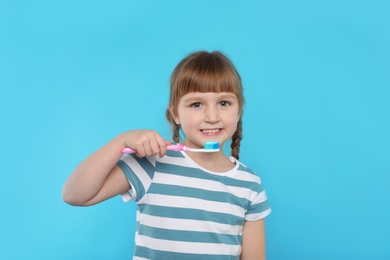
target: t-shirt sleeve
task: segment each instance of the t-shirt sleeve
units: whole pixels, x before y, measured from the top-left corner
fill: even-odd
[[[258,192],[255,193],[252,200],[251,199],[251,204],[248,209],[245,218],[246,221],[253,221],[262,219],[269,215],[271,213],[271,209],[268,201],[266,193],[261,183],[258,187]]]
[[[150,186],[154,175],[155,169],[155,157],[147,157],[139,158],[133,154],[126,154],[119,160],[117,164],[121,169],[125,175],[131,185],[131,189],[122,195],[122,199],[126,202],[130,201],[134,201],[138,202],[143,197]]]

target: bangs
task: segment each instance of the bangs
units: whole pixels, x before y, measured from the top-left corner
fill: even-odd
[[[241,96],[241,80],[239,74],[231,63],[227,60],[221,59],[221,57],[216,57],[212,55],[204,55],[203,57],[196,60],[191,60],[186,64],[181,64],[184,65],[172,78],[171,86],[175,86],[176,98],[179,98],[188,93],[195,92],[224,92],[233,93],[238,96]]]

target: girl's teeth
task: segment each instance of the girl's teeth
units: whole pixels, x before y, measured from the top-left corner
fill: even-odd
[[[214,129],[212,130],[203,130],[203,132],[208,133],[214,133],[219,131],[219,129]]]

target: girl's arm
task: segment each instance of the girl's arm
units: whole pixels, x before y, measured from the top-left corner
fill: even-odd
[[[128,191],[131,187],[121,169],[116,165],[122,155],[122,149],[128,147],[137,151],[137,156],[141,157],[159,154],[164,157],[166,150],[167,143],[157,132],[149,130],[135,130],[124,133],[118,136],[107,144],[88,157],[79,165],[76,168],[66,181],[63,187],[63,200],[69,204],[79,206],[86,206],[95,204],[122,193]]]
[[[265,247],[265,234],[264,219],[255,221],[245,221],[244,223],[242,239],[242,247],[241,260],[266,260]]]

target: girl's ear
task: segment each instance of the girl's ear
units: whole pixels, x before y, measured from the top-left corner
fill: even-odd
[[[174,120],[177,125],[180,125],[180,120],[178,116],[175,112],[175,110],[172,105],[171,103],[169,106],[169,110],[171,114],[172,119]]]

